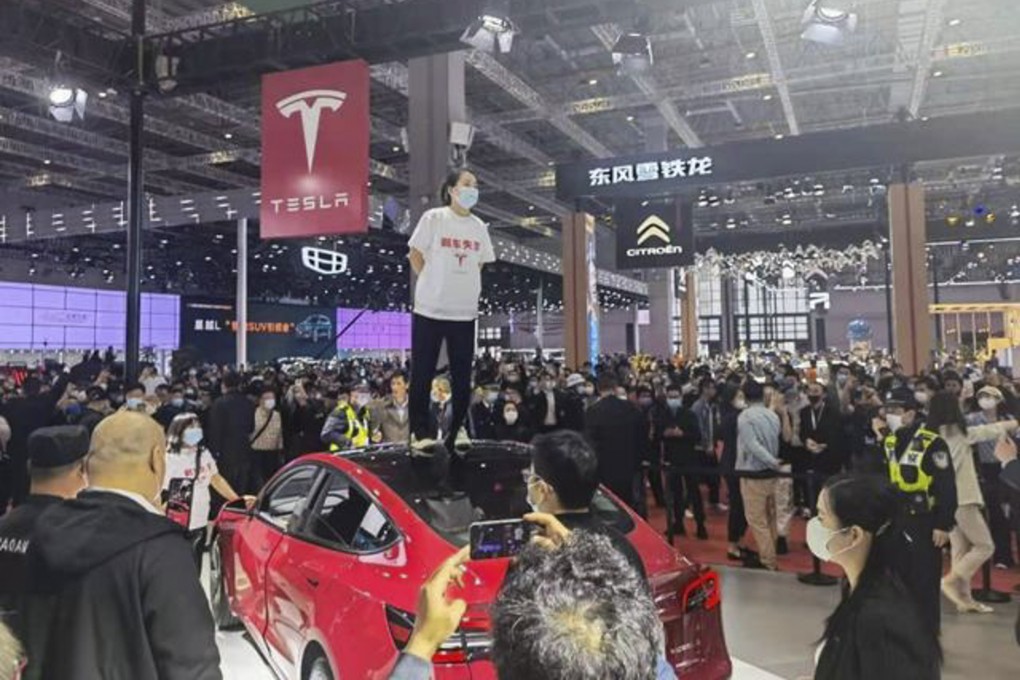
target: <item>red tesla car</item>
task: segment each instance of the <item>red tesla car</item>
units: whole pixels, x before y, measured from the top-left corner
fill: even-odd
[[[253,510],[226,505],[216,522],[216,539],[211,560],[211,591],[215,618],[221,628],[242,622],[278,676],[298,680],[384,680],[412,631],[419,587],[442,561],[467,542],[471,522],[521,517],[527,510],[523,470],[531,464],[527,446],[506,443],[478,442],[446,472],[436,471],[433,460],[410,455],[404,446],[377,447],[346,455],[312,455],[294,461],[278,473],[262,491]],[[719,580],[715,573],[680,556],[642,520],[604,491],[597,493],[593,510],[628,536],[643,559],[666,632],[666,655],[679,677],[712,680],[730,677],[731,667],[722,629]],[[505,559],[469,562],[464,587],[454,594],[470,604],[460,628],[434,657],[437,679],[495,679],[489,655],[490,629],[487,611],[503,580],[508,563]]]

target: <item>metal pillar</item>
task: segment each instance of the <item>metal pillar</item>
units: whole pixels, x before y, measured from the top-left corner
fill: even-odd
[[[422,213],[438,204],[438,190],[452,164],[449,130],[451,122],[466,122],[465,73],[465,52],[450,53],[410,59],[408,63],[408,94],[409,116],[408,130],[411,221],[416,224]]]
[[[930,254],[930,260],[932,272],[933,292],[933,300],[935,305],[940,304],[939,269],[938,253],[937,248],[933,247]],[[943,333],[943,323],[941,314],[934,315],[936,337],[941,349],[945,349],[942,341]]]
[[[750,283],[745,273],[744,280],[744,301],[745,337],[746,349],[749,353],[751,350],[751,335],[750,312],[750,303],[749,299],[750,291]]]
[[[887,327],[888,350],[890,356],[895,356],[895,335],[893,321],[892,287],[891,276],[891,263],[890,248],[888,244],[883,248],[884,258],[884,267],[885,271],[884,286]]]
[[[535,331],[538,350],[544,349],[544,287],[541,279],[537,290],[536,307],[536,331]]]
[[[248,221],[246,217],[237,221],[237,251],[236,316],[237,325],[236,342],[236,363],[239,370],[247,366],[247,333],[248,273],[247,269],[248,257]]]
[[[127,235],[127,284],[125,362],[125,378],[128,383],[135,381],[139,375],[142,255],[144,181],[143,170],[144,98],[144,61],[143,40],[145,32],[146,12],[146,0],[133,0],[131,28],[135,51],[136,82],[130,93],[130,118],[128,174],[128,195],[126,205]]]

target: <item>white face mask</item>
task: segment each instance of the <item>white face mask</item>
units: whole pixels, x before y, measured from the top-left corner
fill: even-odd
[[[276,403],[275,399],[267,399],[263,403],[264,408],[269,411],[275,409]]]
[[[519,416],[516,411],[509,411],[504,413],[504,417],[506,424],[512,426],[517,422]]]
[[[924,405],[929,402],[929,396],[927,392],[919,390],[915,392],[915,399],[919,404]]]
[[[894,433],[903,427],[903,416],[898,414],[888,414],[886,417],[887,424],[892,432]]]
[[[833,558],[851,549],[852,545],[840,550],[835,553],[830,552],[828,544],[835,535],[846,532],[850,527],[845,528],[838,530],[829,530],[822,523],[820,517],[814,517],[807,523],[807,540],[808,546],[811,552],[822,561],[832,561]]]
[[[981,410],[986,411],[992,411],[996,409],[998,405],[998,402],[995,398],[986,397],[979,399],[978,403]]]
[[[747,409],[747,404],[746,399],[740,398],[733,401],[733,406],[739,410]]]

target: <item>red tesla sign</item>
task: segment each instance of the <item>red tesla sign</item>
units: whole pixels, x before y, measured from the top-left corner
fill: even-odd
[[[368,227],[368,176],[370,131],[369,108],[369,67],[365,61],[355,60],[265,75],[262,82],[262,153],[260,221],[262,238],[301,237],[328,234],[366,232]]]

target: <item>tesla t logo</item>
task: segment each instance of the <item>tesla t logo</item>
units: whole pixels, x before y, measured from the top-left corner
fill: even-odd
[[[642,245],[653,237],[657,238],[666,244],[670,244],[669,225],[656,215],[650,215],[637,229],[638,245]]]
[[[314,164],[321,115],[324,108],[334,112],[338,111],[348,97],[345,92],[334,90],[307,90],[279,100],[276,104],[278,110],[285,118],[289,118],[296,113],[300,114],[308,171],[312,172]]]
[[[311,247],[303,247],[301,251],[302,262],[305,267],[317,273],[329,276],[339,275],[347,271],[348,259],[346,255],[339,252]]]

